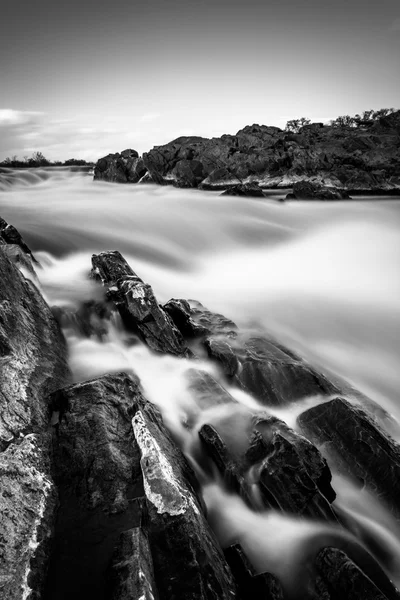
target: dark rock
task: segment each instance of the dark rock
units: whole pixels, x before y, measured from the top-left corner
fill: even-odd
[[[243,128],[234,135],[226,135],[210,139],[192,136],[181,137],[161,146],[157,146],[143,155],[143,162],[153,182],[162,184],[171,183],[180,186],[214,190],[222,190],[237,186],[259,186],[264,189],[271,188],[290,188],[299,181],[309,181],[320,186],[318,196],[328,200],[347,198],[343,191],[358,193],[398,193],[400,189],[400,179],[396,170],[400,160],[400,110],[372,122],[371,126],[343,127],[324,126],[321,122],[303,126],[298,134],[291,134],[278,128],[254,124]],[[119,154],[101,160],[105,179],[110,161],[115,165],[119,159]],[[109,180],[115,180],[114,167],[109,169]],[[371,174],[378,169],[383,171],[378,179]],[[121,180],[127,181],[125,174]]]
[[[128,328],[137,333],[152,350],[182,356],[188,356],[188,350],[179,331],[167,313],[158,304],[150,285],[144,283],[134,272],[119,252],[115,251],[92,256],[93,274],[101,280],[108,290],[108,298],[113,301],[119,312],[124,323]]]
[[[327,582],[331,595],[334,600],[344,598],[347,600],[385,600],[390,598],[397,599],[400,597],[395,589],[383,573],[379,573],[379,578],[380,588],[343,552],[336,548],[328,547],[320,551],[316,558],[315,564],[323,579]],[[366,573],[373,575],[367,568]]]
[[[336,520],[329,503],[335,499],[335,493],[331,486],[331,474],[326,462],[317,449],[307,440],[290,429],[283,421],[266,414],[252,412],[239,405],[227,406],[226,414],[206,417],[206,423],[200,430],[199,434],[204,447],[229,485],[236,491],[253,507],[260,508],[257,504],[261,499],[263,505],[268,508],[278,508],[289,513]],[[260,493],[254,498],[254,485],[256,485]]]
[[[257,600],[283,600],[284,598],[282,587],[278,579],[273,575],[269,573],[265,573],[257,574],[238,543],[226,549],[224,553],[228,563],[234,575],[238,588],[238,600],[246,600],[250,599]]]
[[[19,600],[22,594],[40,595],[46,572],[57,496],[51,476],[49,459],[48,416],[47,394],[68,380],[69,374],[66,358],[66,345],[60,330],[49,308],[35,286],[29,282],[9,259],[1,245],[0,250],[0,487],[0,583],[1,597],[7,600]]]
[[[158,600],[158,593],[156,588],[151,550],[146,532],[142,527],[137,527],[123,532],[120,537],[119,543],[113,558],[112,569],[112,592],[109,600]]]
[[[149,517],[149,538],[152,549],[157,586],[161,599],[179,598],[191,600],[200,599],[231,599],[235,597],[235,585],[228,566],[202,512],[202,506],[196,491],[198,485],[194,474],[182,453],[178,450],[164,426],[158,412],[151,404],[138,400],[133,425],[135,437],[140,449],[142,470]]]
[[[254,197],[265,198],[262,190],[258,185],[254,184],[240,184],[229,188],[223,192],[222,192],[221,196],[233,196],[250,197]]]
[[[13,225],[9,225],[5,220],[0,217],[0,242],[7,244],[19,246],[23,253],[30,257],[33,262],[37,263],[30,249],[27,245],[18,231]]]
[[[62,389],[52,396],[54,439],[54,479],[58,488],[60,505],[55,530],[55,540],[45,597],[49,600],[61,600],[73,597],[77,600],[86,599],[88,595],[102,600],[106,598],[107,570],[120,534],[141,524],[142,514],[140,500],[144,494],[139,454],[132,428],[135,398],[142,397],[138,383],[124,374],[113,374]]]
[[[94,179],[112,182],[123,183],[138,183],[141,178],[146,174],[147,170],[142,159],[135,150],[128,149],[120,153],[110,154],[98,160],[94,169]]]
[[[324,452],[340,472],[359,481],[361,485],[365,485],[386,503],[396,515],[400,517],[400,446],[386,434],[372,418],[359,408],[340,398],[332,400],[309,409],[301,414],[298,420],[299,425],[306,436],[316,444],[322,447]]]
[[[315,184],[309,181],[301,181],[294,184],[292,194],[286,196],[286,199],[290,199],[294,196],[295,199],[320,200],[336,200],[349,199],[350,197],[346,191],[333,187],[323,186],[319,184]]]

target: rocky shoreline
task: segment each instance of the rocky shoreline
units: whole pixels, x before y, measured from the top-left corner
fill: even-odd
[[[195,136],[181,137],[167,144],[155,147],[141,156],[134,150],[130,149],[100,158],[95,165],[94,180],[122,183],[148,183],[226,192],[235,195],[262,197],[264,191],[270,189],[293,189],[288,199],[316,199],[329,200],[348,199],[350,195],[364,194],[387,195],[400,195],[400,110],[373,121],[360,123],[358,127],[325,125],[321,123],[306,124],[296,133],[284,131],[276,127],[254,125],[245,127],[236,134],[209,139]]]
[[[3,600],[61,600],[65,598],[109,600],[201,600],[205,599],[304,600],[379,600],[400,598],[388,575],[390,568],[383,549],[367,543],[362,547],[350,533],[358,527],[336,507],[332,471],[352,478],[379,497],[397,521],[400,517],[400,447],[384,430],[383,424],[360,394],[350,401],[346,390],[272,338],[242,331],[232,321],[203,307],[199,302],[174,299],[160,306],[150,285],[142,281],[119,252],[104,252],[93,256],[91,275],[105,289],[104,301],[86,303],[74,317],[60,309],[50,309],[33,281],[39,267],[17,230],[0,219],[0,569],[0,590]],[[131,373],[112,373],[80,383],[72,384],[62,326],[72,322],[82,335],[102,337],[116,311],[129,332],[153,352],[191,360],[194,366],[188,373],[188,384],[205,419],[199,424],[187,420],[184,427],[193,434],[192,455],[198,457],[199,470],[194,467],[165,426],[160,412],[145,396],[139,378]],[[324,524],[329,533],[314,541],[313,551],[306,550],[291,585],[277,573],[260,569],[238,539],[222,549],[213,530],[220,517],[205,507],[202,484],[216,472],[227,493],[239,496],[252,514],[280,514]],[[239,404],[222,384],[197,366],[203,353],[218,365],[227,387],[234,387],[255,396],[261,408],[251,409]],[[269,411],[311,396],[323,397],[320,403],[300,413],[297,432]],[[238,422],[243,440],[239,446],[231,427]],[[215,407],[229,410],[212,412]]]

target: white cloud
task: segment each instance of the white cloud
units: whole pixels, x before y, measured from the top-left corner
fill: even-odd
[[[22,111],[11,109],[5,108],[0,110],[0,127],[9,126],[14,126],[23,125],[35,122],[39,119],[45,115],[41,112],[31,111]]]

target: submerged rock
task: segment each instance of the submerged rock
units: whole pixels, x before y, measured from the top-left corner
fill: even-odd
[[[125,325],[131,330],[137,333],[150,348],[155,351],[169,353],[180,356],[188,356],[188,350],[179,331],[163,308],[159,306],[150,285],[143,282],[130,267],[119,252],[115,251],[92,256],[93,274],[102,281],[108,290],[108,298],[113,301],[118,310]]]
[[[298,419],[299,426],[306,436],[322,448],[324,453],[342,474],[356,479],[361,485],[365,485],[390,507],[395,514],[400,518],[400,445],[390,438],[371,417],[360,408],[353,405],[341,398],[337,398],[309,409],[302,413]]]

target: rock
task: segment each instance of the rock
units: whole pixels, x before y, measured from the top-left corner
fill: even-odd
[[[287,194],[286,199],[304,199],[311,200],[309,199],[318,200],[338,200],[349,199],[350,197],[346,191],[333,187],[324,186],[307,181],[301,181],[294,184],[292,194]]]
[[[337,497],[331,486],[331,475],[328,465],[315,446],[289,428],[283,421],[264,413],[252,411],[239,405],[228,406],[224,416],[220,414],[205,416],[206,423],[200,430],[199,435],[207,451],[228,483],[254,508],[260,509],[259,502],[266,508],[278,508],[286,513],[335,520],[335,516],[329,504]],[[257,486],[258,492],[254,497],[254,486]]]
[[[141,178],[146,174],[147,170],[143,161],[135,150],[128,149],[120,153],[110,154],[98,160],[94,169],[94,180],[98,180],[121,183],[138,183]]]
[[[398,168],[400,160],[400,110],[365,126],[360,122],[358,127],[336,127],[315,123],[302,127],[299,133],[289,133],[278,128],[255,124],[241,129],[234,135],[226,135],[210,139],[193,136],[181,137],[161,146],[157,146],[143,155],[143,163],[153,182],[161,184],[170,183],[182,187],[196,187],[209,190],[227,190],[235,186],[270,188],[289,188],[301,181],[319,185],[318,196],[328,200],[346,199],[345,193],[399,193],[400,183]],[[105,180],[115,180],[114,167],[108,170],[109,163],[117,164],[120,155],[112,155],[101,160]],[[379,178],[372,173],[381,171]],[[123,181],[128,180],[124,174]]]
[[[57,502],[57,494],[51,477],[49,456],[50,442],[49,435],[29,433],[8,446],[0,455],[0,595],[3,600],[21,600],[21,598],[41,598],[46,576]]]
[[[328,547],[320,551],[316,558],[315,564],[322,577],[327,584],[333,598],[345,598],[349,600],[385,600],[389,598],[397,599],[400,597],[396,590],[382,573],[383,584],[380,590],[363,571],[343,552],[336,548]]]
[[[229,188],[223,192],[222,192],[221,196],[233,196],[250,197],[254,197],[265,198],[262,190],[258,185],[254,184],[240,184]]]
[[[158,352],[169,353],[180,356],[188,356],[189,352],[180,333],[167,313],[158,304],[150,285],[144,283],[134,272],[119,252],[106,252],[92,256],[93,274],[101,280],[108,290],[108,298],[114,302],[126,327],[137,333],[146,344],[153,350]]]
[[[235,586],[230,570],[202,512],[202,505],[197,494],[198,484],[193,472],[183,455],[175,445],[163,424],[159,413],[153,406],[139,399],[136,403],[136,412],[132,422],[136,441],[140,449],[144,486],[148,509],[149,537],[152,550],[156,580],[161,600],[173,598],[181,598],[186,600],[205,599],[221,600],[235,598]]]
[[[283,590],[279,581],[275,576],[269,573],[265,573],[257,574],[238,543],[226,549],[224,553],[228,563],[234,575],[238,588],[238,600],[246,600],[250,598],[253,600],[284,600]]]
[[[229,380],[257,398],[261,402],[267,406],[279,406],[313,395],[331,395],[339,392],[337,386],[288,349],[270,338],[240,333],[233,322],[222,315],[210,312],[199,303],[174,300],[171,309],[164,305],[182,335],[192,337],[196,335],[194,327],[202,327],[197,333],[210,358],[214,359],[222,368]]]
[[[55,530],[54,548],[51,561],[45,596],[48,600],[63,600],[72,597],[81,600],[91,597],[105,598],[108,568],[121,533],[141,525],[142,516],[141,499],[144,493],[138,450],[130,422],[135,412],[133,402],[141,393],[138,382],[123,374],[113,374],[64,388],[51,396],[54,455],[53,477],[59,491],[59,507]],[[141,560],[140,557],[130,557],[130,561]],[[119,585],[123,586],[124,582],[120,580]]]
[[[30,249],[27,245],[18,231],[13,225],[9,225],[5,220],[0,217],[0,243],[18,246],[22,251],[28,257],[35,263],[37,262],[32,253]]]
[[[301,414],[298,419],[298,423],[305,435],[316,444],[321,447],[340,473],[354,478],[369,489],[388,505],[396,516],[400,517],[400,446],[385,433],[374,420],[361,409],[340,398],[339,397],[309,409]]]
[[[142,527],[138,527],[123,532],[120,537],[119,543],[115,552],[111,569],[112,573],[111,593],[110,600],[158,600],[158,593],[156,588],[151,550],[147,534]]]
[[[67,382],[69,377],[66,352],[66,344],[60,329],[49,308],[37,289],[10,261],[0,247],[0,353],[0,446],[9,443],[23,434],[43,431],[48,425],[48,408],[45,398],[52,391]]]
[[[0,246],[0,492],[0,596],[6,600],[19,600],[23,597],[39,597],[43,587],[50,550],[49,546],[57,497],[51,476],[49,459],[50,449],[49,439],[47,434],[48,414],[47,394],[69,379],[64,339],[52,313],[35,286],[25,278],[7,256],[8,246]]]

